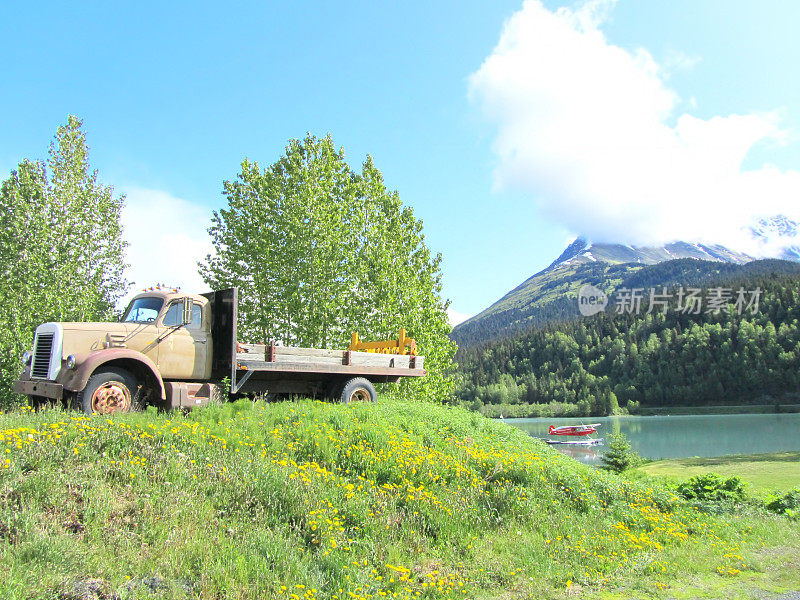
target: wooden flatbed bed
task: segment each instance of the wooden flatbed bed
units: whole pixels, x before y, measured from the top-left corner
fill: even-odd
[[[231,393],[263,392],[270,394],[301,394],[334,399],[342,397],[342,390],[356,378],[368,384],[375,383],[397,382],[401,377],[421,377],[426,373],[423,367],[424,357],[415,355],[292,347],[273,344],[243,344],[237,342],[237,315],[238,293],[234,288],[211,293],[205,296],[212,302],[214,351],[214,366],[219,378],[229,376]]]
[[[299,373],[369,375],[391,378],[425,376],[423,365],[424,357],[407,355],[292,347],[265,345],[240,344],[236,356],[236,369],[240,371],[261,372],[286,372]]]
[[[424,357],[407,355],[291,347],[268,345],[238,344],[233,373],[232,392],[266,391],[272,393],[301,393],[333,397],[337,396],[341,387],[351,378],[363,378],[375,383],[396,382],[402,377],[421,377],[426,373],[423,367]]]

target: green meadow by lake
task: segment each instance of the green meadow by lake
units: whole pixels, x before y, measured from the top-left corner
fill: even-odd
[[[570,440],[582,439],[562,436],[548,436],[549,425],[567,425],[585,423],[601,423],[599,431],[591,437],[606,437],[611,433],[620,432],[628,437],[634,449],[644,457],[654,459],[696,457],[710,457],[734,454],[749,454],[794,451],[800,450],[800,413],[786,414],[638,416],[551,419],[553,418],[536,418],[504,419],[507,423],[520,428],[532,436],[545,439]],[[555,447],[585,464],[599,464],[605,445],[594,447],[572,447],[560,445]]]

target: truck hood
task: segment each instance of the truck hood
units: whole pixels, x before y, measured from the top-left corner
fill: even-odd
[[[108,322],[61,322],[60,324],[63,330],[101,330],[99,329],[107,330],[110,328],[116,330],[122,330],[132,325],[138,325],[134,323]]]
[[[83,354],[107,348],[135,346],[134,340],[142,338],[141,334],[148,331],[154,332],[155,327],[151,324],[108,322],[65,322],[60,324],[63,331],[63,356]]]

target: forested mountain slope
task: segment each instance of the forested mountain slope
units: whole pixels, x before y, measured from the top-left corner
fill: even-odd
[[[550,267],[528,279],[484,311],[454,328],[451,337],[463,348],[488,341],[503,339],[544,324],[578,317],[577,292],[583,285],[590,284],[610,294],[617,288],[656,287],[678,285],[698,285],[735,278],[745,278],[762,274],[789,274],[800,273],[800,263],[775,259],[755,260],[741,264],[741,256],[730,255],[731,262],[723,262],[721,258],[702,260],[689,257],[648,264],[637,262],[619,264],[605,261],[587,262],[578,259],[584,254],[573,255],[569,248]],[[610,253],[602,254],[608,260],[623,255]]]
[[[672,286],[673,296],[665,313],[662,306],[647,315],[646,299],[640,313],[617,313],[617,297],[612,295],[606,311],[592,317],[550,323],[516,336],[459,350],[460,398],[476,410],[487,404],[511,407],[504,414],[540,414],[550,404],[549,410],[565,414],[607,414],[620,407],[731,404],[786,398],[800,389],[800,265],[776,260],[752,262],[742,266],[688,260],[667,262],[628,271],[618,287]],[[702,297],[716,294],[717,285],[733,290],[725,308],[716,313],[704,307],[699,313],[680,310],[675,286],[703,286]],[[756,288],[761,290],[757,307],[735,306],[738,288],[746,289],[748,301]]]

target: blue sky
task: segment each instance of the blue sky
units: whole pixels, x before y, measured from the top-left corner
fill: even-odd
[[[547,141],[544,124],[573,122],[569,112],[530,112],[544,93],[551,103],[577,96],[592,104],[592,91],[579,71],[570,81],[570,69],[583,63],[580,45],[600,31],[599,63],[590,70],[606,77],[616,93],[643,107],[645,122],[659,121],[651,138],[698,129],[677,125],[684,114],[702,125],[703,149],[741,145],[742,151],[729,159],[743,170],[761,169],[767,161],[784,176],[768,180],[775,197],[791,196],[800,152],[800,97],[796,75],[800,46],[794,42],[800,4],[788,2],[621,1],[617,3],[529,3],[521,17],[522,2],[492,2],[235,3],[139,2],[121,9],[116,3],[84,2],[77,6],[51,2],[7,7],[0,28],[1,91],[0,168],[4,174],[24,157],[42,157],[56,128],[70,112],[84,119],[93,162],[105,182],[128,194],[130,201],[126,223],[133,240],[154,239],[172,259],[158,262],[142,248],[131,248],[136,282],[197,285],[188,267],[205,248],[202,234],[211,210],[222,205],[221,182],[235,175],[244,156],[268,165],[280,155],[288,138],[331,133],[354,165],[371,153],[388,182],[424,221],[427,245],[444,254],[445,293],[457,313],[474,314],[557,257],[571,235],[590,228],[593,237],[641,243],[649,230],[645,217],[627,216],[631,205],[608,199],[650,197],[643,183],[610,166],[608,179],[596,180],[586,170],[596,154],[571,154],[571,148],[602,147],[604,137],[629,127],[624,115],[585,138],[583,128],[561,130],[567,143],[553,155],[530,140]],[[561,5],[568,7],[576,34],[553,35],[547,46],[525,45],[536,27],[555,32],[550,15]],[[497,70],[481,69],[503,35],[505,23],[522,22],[516,41],[508,34],[515,58]],[[669,106],[653,117],[646,88],[655,81],[660,87],[653,103],[672,94]],[[732,115],[758,115],[750,120],[726,121],[721,135],[713,124]],[[598,109],[566,101],[577,119]],[[723,208],[725,193],[710,190],[711,208]],[[658,236],[695,235],[673,224]],[[581,30],[578,17],[591,13],[597,18]],[[642,50],[658,68],[658,73],[641,62]],[[686,174],[672,172],[651,174],[669,180]],[[625,158],[600,150],[608,162]],[[622,135],[628,145],[648,142]],[[577,180],[593,183],[579,190],[572,185]],[[564,61],[575,45],[574,61]],[[647,71],[644,83],[634,70]],[[537,76],[539,87],[524,82]],[[653,193],[653,206],[664,199]]]

